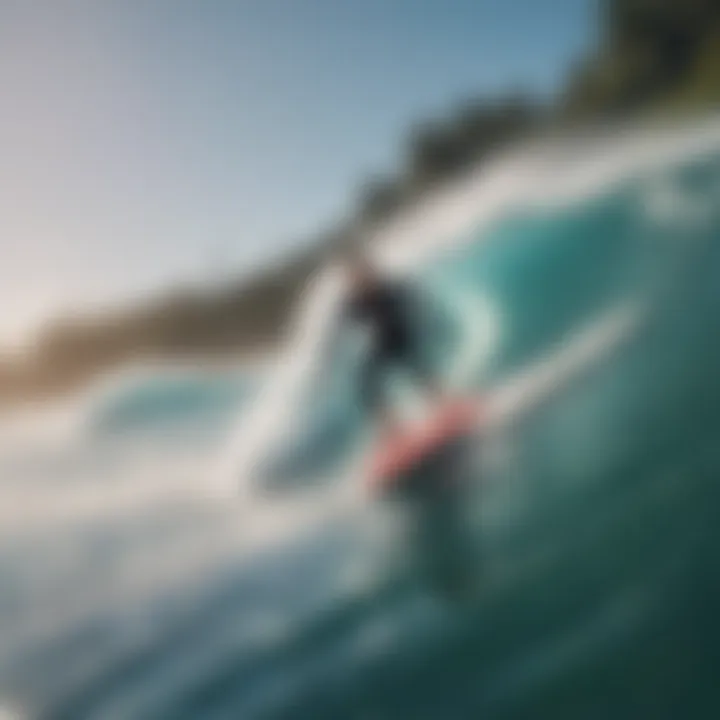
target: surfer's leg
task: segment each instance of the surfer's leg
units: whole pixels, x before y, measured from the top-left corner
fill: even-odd
[[[377,352],[370,355],[366,360],[361,373],[360,384],[361,401],[365,410],[374,418],[379,418],[381,429],[384,434],[392,433],[397,427],[398,423],[390,405],[388,394],[386,390],[389,373],[392,365],[391,360],[382,353]]]
[[[430,402],[436,403],[440,404],[445,396],[445,392],[436,372],[429,367],[429,363],[425,360],[420,352],[413,351],[413,348],[408,348],[403,357],[403,363],[420,389],[426,394]]]
[[[380,406],[382,392],[380,358],[375,354],[371,354],[365,360],[361,368],[359,388],[360,401],[364,410],[370,414],[375,414]]]

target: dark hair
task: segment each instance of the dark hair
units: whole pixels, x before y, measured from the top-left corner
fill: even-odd
[[[368,254],[363,248],[356,246],[347,246],[336,250],[335,257],[335,262],[341,267],[350,270],[360,269],[361,270],[374,270],[374,264]]]

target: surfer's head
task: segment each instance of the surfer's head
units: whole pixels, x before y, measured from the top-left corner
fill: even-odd
[[[351,286],[354,290],[363,290],[373,286],[379,281],[380,273],[377,267],[367,252],[361,249],[356,248],[346,252],[342,259],[342,265]]]

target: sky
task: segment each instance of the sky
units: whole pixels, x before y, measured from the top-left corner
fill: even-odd
[[[446,116],[459,101],[515,87],[551,94],[591,42],[595,7],[590,0],[32,0],[0,0],[0,346],[23,345],[47,318],[141,300],[178,284],[207,283],[250,272],[349,213],[362,180],[398,166],[407,130],[417,121]]]

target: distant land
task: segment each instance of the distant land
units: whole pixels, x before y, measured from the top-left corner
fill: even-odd
[[[720,3],[716,0],[604,0],[598,44],[570,70],[564,88],[552,102],[544,104],[519,94],[479,99],[461,104],[444,119],[419,124],[410,131],[401,169],[394,175],[366,181],[354,212],[344,223],[303,244],[303,250],[247,278],[213,290],[178,290],[140,307],[92,318],[57,321],[45,329],[27,355],[0,360],[0,402],[5,404],[70,391],[113,367],[138,359],[262,351],[274,347],[286,327],[289,310],[310,276],[333,250],[365,238],[378,223],[421,199],[439,185],[480,164],[489,153],[535,134],[599,122],[659,115],[699,113],[720,103]]]

